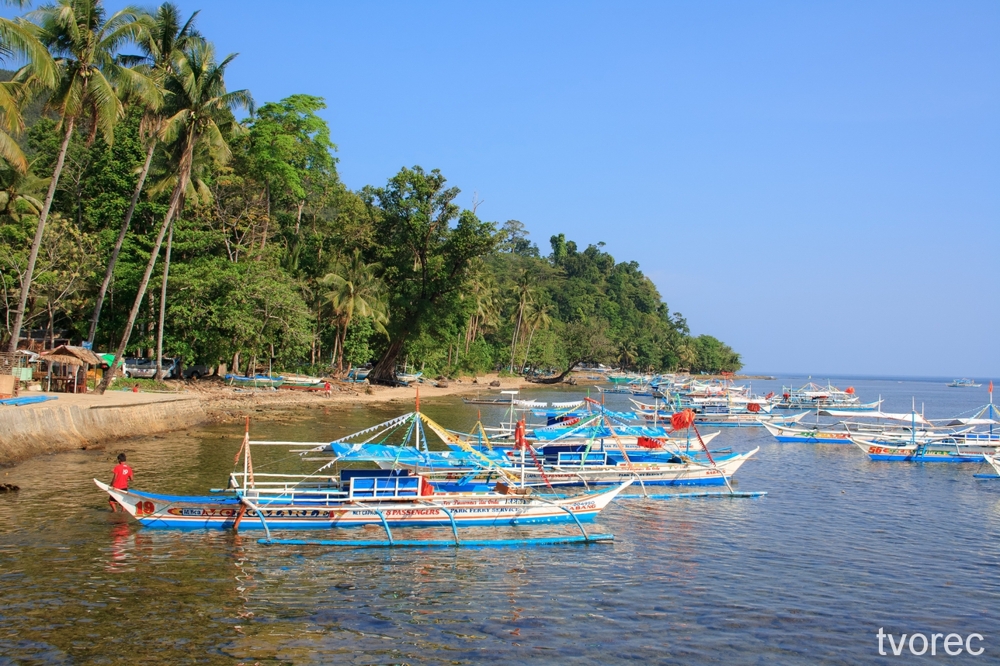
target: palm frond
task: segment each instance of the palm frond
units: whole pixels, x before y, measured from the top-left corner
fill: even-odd
[[[92,122],[101,132],[109,146],[114,141],[113,132],[115,124],[125,114],[121,103],[116,94],[114,88],[101,71],[93,71],[88,78],[86,89],[86,94],[92,102],[93,114]]]
[[[36,26],[22,19],[11,20],[7,19],[0,19],[0,55],[16,55],[24,57],[32,64],[35,74],[43,85],[50,86],[55,83],[56,69],[52,57],[48,50],[37,37],[38,30]]]
[[[0,157],[8,163],[13,169],[19,173],[26,173],[28,168],[27,161],[23,153],[18,145],[10,135],[0,130]]]

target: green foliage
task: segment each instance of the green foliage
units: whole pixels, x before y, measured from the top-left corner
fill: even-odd
[[[157,335],[160,289],[145,293],[145,277],[173,194],[178,202],[163,331],[164,353],[194,363],[266,366],[273,356],[279,369],[307,368],[318,374],[375,362],[374,377],[390,378],[397,364],[451,376],[486,372],[567,371],[582,361],[603,362],[637,370],[737,371],[742,359],[729,346],[709,335],[693,337],[683,315],[669,310],[655,286],[634,262],[618,262],[598,243],[581,248],[560,232],[549,239],[550,254],[543,258],[524,223],[510,219],[499,228],[455,204],[458,193],[438,170],[403,168],[383,186],[351,191],[339,179],[330,128],[318,114],[327,107],[323,98],[299,93],[254,109],[249,91],[227,92],[222,76],[232,57],[216,62],[213,48],[188,23],[182,26],[177,9],[165,3],[151,16],[129,7],[107,23],[102,11],[84,12],[95,0],[60,0],[38,15],[43,40],[62,61],[59,84],[34,105],[8,109],[26,76],[46,76],[44,58],[0,88],[0,111],[19,111],[27,121],[24,165],[2,143],[10,127],[0,127],[0,156],[17,168],[0,168],[0,318],[9,337],[34,230],[69,118],[80,119],[68,145],[26,306],[25,325],[81,339],[149,148],[156,145],[149,174],[112,275],[95,340],[104,349],[127,336],[133,302],[139,303],[128,353],[150,356]],[[25,55],[33,49],[29,41],[9,44],[0,19],[0,42]],[[130,42],[144,54],[117,59],[108,56]],[[236,122],[232,109],[242,106],[251,112],[243,123]],[[82,75],[89,57],[99,80]],[[153,83],[166,92],[161,104]],[[104,34],[108,42],[86,42]]]

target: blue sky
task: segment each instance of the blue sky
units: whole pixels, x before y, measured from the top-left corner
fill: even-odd
[[[715,334],[742,354],[749,371],[1000,377],[997,261],[1000,230],[1000,2],[647,2],[366,3],[181,0],[185,13],[200,8],[199,26],[221,53],[241,53],[229,71],[230,88],[249,87],[259,104],[299,92],[325,96],[343,179],[351,187],[383,183],[403,165],[442,169],[468,207],[477,192],[483,219],[521,219],[545,253],[550,235],[562,232],[582,246],[602,240],[617,260],[637,260],[673,310],[683,312],[695,333]]]

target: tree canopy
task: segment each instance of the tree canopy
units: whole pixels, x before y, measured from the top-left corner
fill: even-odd
[[[458,191],[439,170],[405,166],[382,183],[351,191],[339,178],[334,134],[324,116],[328,101],[314,94],[296,94],[254,107],[250,91],[227,91],[223,75],[233,56],[217,59],[210,41],[169,2],[150,12],[130,7],[106,17],[100,0],[62,0],[22,19],[0,22],[0,55],[15,54],[30,61],[0,89],[0,319],[0,344],[16,343],[19,318],[35,338],[93,340],[95,347],[150,357],[160,336],[165,355],[242,372],[260,370],[273,358],[283,370],[328,373],[371,362],[371,380],[390,382],[404,365],[447,376],[491,371],[564,373],[581,363],[599,362],[636,370],[712,372],[739,370],[740,356],[715,336],[693,336],[683,315],[670,311],[656,287],[635,261],[616,261],[600,241],[582,246],[564,234],[553,235],[543,253],[522,220],[488,221],[457,203]],[[165,238],[170,239],[169,280],[164,277]],[[233,113],[240,106],[249,112],[241,121]]]

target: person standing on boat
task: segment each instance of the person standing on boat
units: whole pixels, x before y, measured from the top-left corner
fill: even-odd
[[[126,454],[120,453],[117,457],[118,464],[113,470],[113,478],[111,482],[111,487],[120,490],[127,490],[129,483],[134,477],[132,468],[126,464]],[[112,511],[117,512],[121,509],[123,511],[119,504],[114,498],[109,496],[109,501]]]

